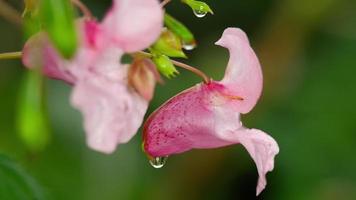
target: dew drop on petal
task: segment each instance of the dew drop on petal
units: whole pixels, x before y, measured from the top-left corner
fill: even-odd
[[[192,43],[183,43],[183,47],[184,49],[190,51],[188,50],[193,50],[196,46],[196,44]]]
[[[168,158],[168,156],[164,156],[166,157],[155,157],[149,160],[149,162],[151,165],[153,167],[157,169],[162,168],[165,164]]]
[[[196,17],[201,18],[207,15],[207,10],[206,12],[202,6],[197,9],[194,9],[193,11]]]

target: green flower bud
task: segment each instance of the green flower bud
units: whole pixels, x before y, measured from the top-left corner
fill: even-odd
[[[179,21],[174,18],[168,14],[166,13],[164,17],[164,22],[167,27],[182,40],[182,44],[183,48],[187,50],[191,50],[196,46],[196,42],[194,36],[188,28]]]
[[[182,46],[180,38],[178,37],[172,32],[167,29],[164,29],[160,37],[156,42],[156,43],[152,45],[152,49],[154,49],[154,51],[171,57],[177,57],[186,58],[186,56],[184,52],[182,50]]]
[[[205,16],[208,13],[214,14],[211,8],[205,2],[193,0],[182,0],[182,2],[190,6],[192,9],[195,15],[200,18]]]
[[[168,78],[171,78],[176,76],[176,74],[180,74],[179,73],[168,56],[164,55],[154,55],[152,59],[154,63],[155,63],[157,68],[159,72]]]
[[[49,125],[48,118],[46,110],[45,101],[45,91],[44,78],[39,70],[32,70],[25,73],[25,77],[21,83],[21,87],[19,91],[18,107],[17,116],[17,129],[19,133],[19,137],[29,150],[35,152],[43,150],[49,142],[50,135],[49,132]]]
[[[71,4],[69,0],[41,0],[40,11],[41,20],[43,27],[48,34],[54,45],[64,58],[71,58],[75,54],[77,47],[77,36],[74,21],[74,12]]]

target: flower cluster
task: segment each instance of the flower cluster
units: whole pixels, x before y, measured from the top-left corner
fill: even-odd
[[[90,19],[79,19],[76,23],[76,27],[80,40],[79,47],[74,57],[70,60],[64,59],[56,49],[45,32],[41,32],[29,39],[23,50],[23,64],[29,68],[42,67],[43,74],[49,77],[62,80],[73,86],[71,97],[71,104],[82,113],[88,146],[98,151],[111,154],[119,144],[128,142],[138,130],[141,125],[149,103],[153,95],[155,84],[160,78],[155,65],[151,59],[135,53],[151,47],[161,34],[163,29],[164,12],[157,0],[114,0],[111,8],[101,22]],[[227,28],[221,38],[216,44],[228,49],[230,53],[230,59],[223,80],[219,81],[208,80],[184,91],[172,98],[151,114],[145,123],[143,137],[145,153],[152,159],[158,159],[190,150],[196,148],[215,148],[240,143],[245,147],[255,162],[259,173],[259,179],[257,189],[257,195],[265,188],[266,182],[265,174],[274,168],[274,158],[280,149],[274,139],[262,131],[244,127],[240,119],[240,115],[250,112],[258,101],[262,91],[262,72],[258,59],[250,45],[246,34],[238,28]],[[135,55],[132,64],[122,64],[121,59],[124,54]],[[165,20],[172,26],[181,26],[166,14]],[[156,43],[156,47],[162,48],[166,44]],[[196,1],[186,1],[195,6]],[[188,35],[187,40],[196,42]]]
[[[78,20],[76,26],[79,33],[80,45],[73,59],[67,60],[61,57],[49,40],[45,33],[41,32],[32,37],[26,44],[23,50],[23,64],[31,69],[42,65],[44,74],[52,78],[59,79],[73,85],[71,104],[82,112],[84,119],[84,125],[87,136],[87,142],[90,147],[98,151],[109,153],[113,152],[118,144],[128,142],[134,135],[142,123],[144,115],[147,109],[149,98],[141,95],[132,87],[128,83],[128,73],[130,65],[121,63],[121,58],[124,54],[142,50],[150,46],[160,35],[163,24],[163,12],[157,0],[115,0],[112,7],[100,24],[93,20],[83,19]]]

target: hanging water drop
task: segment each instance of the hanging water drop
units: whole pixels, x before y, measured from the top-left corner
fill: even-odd
[[[199,6],[199,8],[195,9],[193,9],[193,11],[196,17],[197,16],[199,18],[201,18],[205,16],[206,16],[207,12],[204,8],[203,6]]]
[[[149,160],[149,162],[151,165],[153,167],[157,169],[162,168],[165,164],[168,158],[168,156],[164,156],[166,157],[153,157],[153,158]]]
[[[184,49],[190,51],[188,50],[193,50],[196,46],[196,44],[194,43],[184,43],[184,41],[182,45]]]

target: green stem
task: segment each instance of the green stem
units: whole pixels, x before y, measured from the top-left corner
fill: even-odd
[[[22,52],[9,52],[7,53],[0,53],[0,60],[11,59],[17,59],[22,57]]]
[[[173,60],[171,60],[174,65],[187,70],[190,71],[199,76],[203,79],[204,83],[208,83],[211,82],[211,78],[206,75],[205,73],[194,67],[188,65],[184,63]],[[135,54],[139,55],[151,58],[152,56],[152,54],[142,51],[138,52]]]
[[[163,8],[164,7],[170,2],[172,1],[170,0],[163,0],[161,3],[161,7]]]

